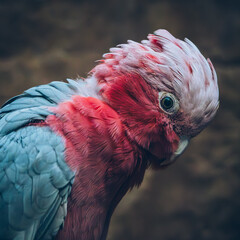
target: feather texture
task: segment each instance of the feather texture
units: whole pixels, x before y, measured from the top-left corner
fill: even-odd
[[[1,164],[0,173],[1,178],[0,185],[0,210],[1,214],[0,225],[0,239],[49,239],[49,234],[54,235],[61,226],[66,215],[66,211],[62,210],[66,208],[66,199],[70,192],[74,177],[74,173],[69,168],[64,161],[64,154],[65,148],[62,139],[45,127],[39,127],[29,126],[6,135],[0,139]],[[56,215],[58,215],[58,219],[54,220]]]
[[[54,82],[32,88],[6,102],[0,110],[0,240],[45,240],[50,239],[67,240],[105,240],[111,216],[116,206],[127,191],[133,187],[141,184],[146,169],[150,166],[157,168],[170,164],[183,152],[191,138],[196,135],[213,119],[219,105],[216,73],[210,60],[203,57],[195,45],[187,39],[180,41],[164,30],[158,30],[140,43],[132,41],[110,49],[110,53],[104,54],[104,59],[93,69],[85,80],[75,80],[68,79],[68,83]],[[164,97],[169,105],[163,105]]]

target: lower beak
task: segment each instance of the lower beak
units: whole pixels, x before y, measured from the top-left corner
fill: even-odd
[[[170,164],[174,162],[177,158],[178,157],[182,154],[188,145],[189,141],[189,138],[185,137],[180,137],[180,139],[177,150],[174,152],[170,158],[164,161],[159,165],[164,166],[165,166]]]

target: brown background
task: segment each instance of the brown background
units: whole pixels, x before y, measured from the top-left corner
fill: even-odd
[[[94,61],[101,58],[101,55],[111,47],[130,39],[137,41],[145,39],[147,34],[159,28],[165,28],[178,38],[188,37],[197,45],[206,57],[210,57],[217,71],[219,80],[221,106],[215,119],[205,131],[192,141],[188,149],[184,154],[175,164],[164,170],[156,172],[148,171],[143,184],[139,189],[135,189],[125,197],[114,214],[111,224],[108,240],[198,240],[202,239],[231,240],[240,239],[240,126],[239,122],[240,112],[240,90],[240,9],[238,1],[215,0],[187,0],[183,1],[171,0],[145,0],[141,1],[133,0],[69,1],[31,0],[14,1],[0,0],[0,103],[32,86],[47,83],[54,80],[63,80],[68,77],[86,76],[87,72],[95,65]]]

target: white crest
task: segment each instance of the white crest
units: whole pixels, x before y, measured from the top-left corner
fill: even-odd
[[[122,44],[115,48],[111,48],[109,53],[103,55],[104,61],[93,69],[92,73],[96,78],[104,76],[106,80],[111,76],[112,72],[127,73],[137,73],[143,77],[151,86],[159,91],[164,91],[169,92],[175,95],[179,101],[181,109],[190,120],[191,124],[196,125],[193,127],[200,129],[204,127],[213,117],[218,109],[219,101],[219,93],[217,81],[217,76],[213,66],[209,59],[206,60],[195,45],[189,40],[182,41],[173,37],[170,33],[165,30],[157,30],[155,33],[148,36],[148,40],[143,40],[141,44],[133,41],[128,41],[128,44]]]

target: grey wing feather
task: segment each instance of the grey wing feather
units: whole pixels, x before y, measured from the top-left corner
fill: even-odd
[[[67,83],[63,82],[53,82],[46,85],[42,85],[28,89],[22,94],[12,98],[4,104],[0,110],[0,136],[3,136],[9,133],[27,125],[30,123],[36,123],[34,122],[44,121],[48,115],[53,114],[49,108],[56,106],[60,103],[71,98],[72,95],[79,93],[81,87],[80,83],[72,80]]]
[[[64,160],[64,154],[65,146],[61,137],[52,132],[49,128],[45,127],[29,126],[33,123],[45,120],[50,114],[55,114],[51,111],[51,107],[55,107],[61,102],[70,99],[72,95],[79,95],[88,96],[92,83],[89,84],[84,81],[78,81],[68,80],[68,83],[60,82],[53,82],[47,85],[37,86],[25,91],[24,93],[9,100],[0,109],[0,211],[1,215],[0,220],[0,240],[39,240],[51,239],[55,235],[62,224],[66,215],[67,197],[70,193],[74,177],[74,173],[69,168]]]
[[[0,210],[1,214],[0,223],[0,239],[20,239],[25,240],[50,239],[55,235],[62,224],[66,215],[66,209],[67,197],[70,192],[74,177],[74,173],[64,161],[64,155],[65,147],[62,138],[53,133],[49,128],[45,127],[28,126],[20,129],[1,138],[0,139],[0,179]],[[54,145],[49,144],[54,140]]]
[[[50,84],[37,86],[29,89],[24,92],[24,93],[14,97],[9,100],[4,104],[0,110],[0,117],[10,112],[22,109],[38,107],[43,106],[55,106],[59,103],[68,99],[74,94],[78,94],[80,90],[80,83],[72,80],[67,83],[63,82],[51,82]]]

